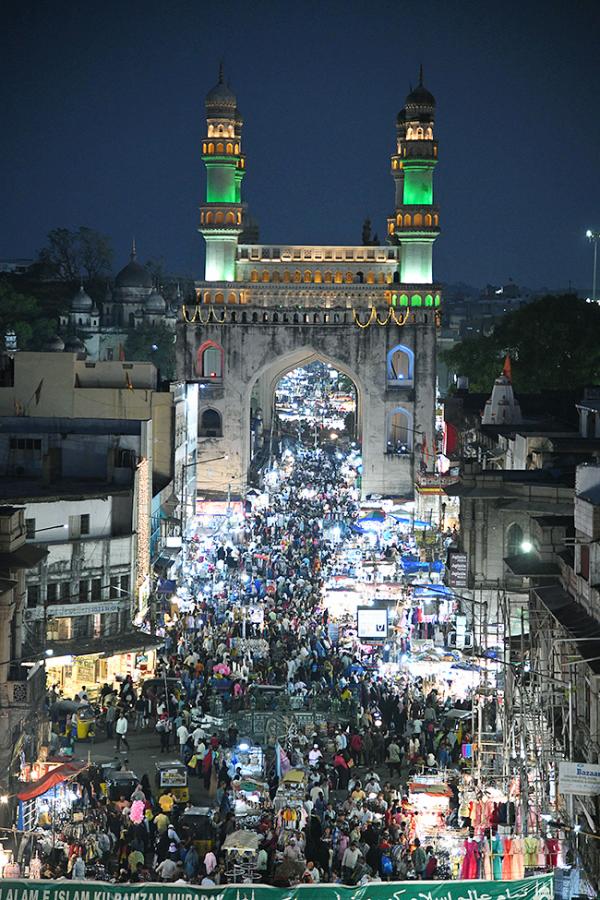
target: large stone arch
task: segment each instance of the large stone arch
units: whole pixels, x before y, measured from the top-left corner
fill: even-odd
[[[304,345],[281,355],[259,367],[246,387],[244,397],[245,423],[246,434],[250,434],[250,411],[252,394],[257,384],[262,383],[261,395],[264,399],[262,404],[265,427],[269,427],[276,385],[287,373],[317,360],[331,366],[351,379],[356,388],[357,400],[357,432],[361,433],[363,414],[363,407],[366,390],[361,378],[356,370],[342,361],[310,345]],[[247,469],[250,463],[250,452],[249,443],[245,443],[243,463]]]

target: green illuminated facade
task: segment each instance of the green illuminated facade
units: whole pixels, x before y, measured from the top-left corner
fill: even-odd
[[[406,102],[397,119],[397,151],[392,157],[392,174],[396,187],[395,216],[388,220],[388,236],[401,245],[400,270],[400,282],[407,284],[431,284],[433,279],[432,266],[432,256],[433,244],[439,233],[439,209],[434,205],[433,188],[433,175],[438,156],[438,145],[434,137],[434,122],[435,100],[423,84],[423,77],[421,68],[419,84],[407,97]]]
[[[241,200],[241,184],[245,171],[245,158],[241,151],[241,132],[243,121],[237,106],[236,97],[225,83],[221,66],[218,83],[208,94],[206,100],[207,133],[202,145],[202,157],[207,174],[206,201],[200,209],[200,230],[206,241],[205,281],[230,282],[235,280],[235,265],[237,241],[243,230],[243,210]]]

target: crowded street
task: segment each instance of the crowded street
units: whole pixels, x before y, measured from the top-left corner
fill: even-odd
[[[157,649],[145,652],[135,671],[109,681],[75,687],[64,678],[48,684],[48,708],[54,731],[48,756],[24,775],[31,785],[20,794],[15,872],[43,879],[69,878],[122,883],[173,882],[214,886],[247,883],[284,887],[336,883],[348,886],[390,881],[519,880],[555,869],[562,845],[536,818],[535,800],[529,802],[526,827],[518,780],[502,774],[499,695],[490,688],[500,668],[470,657],[459,596],[443,584],[443,559],[454,532],[417,519],[413,505],[360,504],[360,456],[354,441],[317,443],[314,421],[298,423],[298,439],[283,439],[258,489],[220,516],[200,515],[184,546],[177,577],[158,581]],[[302,423],[309,442],[301,442]]]

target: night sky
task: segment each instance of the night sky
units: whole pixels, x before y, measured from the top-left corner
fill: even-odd
[[[600,228],[600,4],[589,2],[383,2],[132,2],[25,2],[21,0],[3,6],[3,51],[0,56],[2,211],[0,229],[0,257],[33,257],[51,227],[88,225],[108,234],[114,243],[116,270],[126,261],[132,233],[136,236],[140,258],[163,257],[168,271],[202,277],[202,239],[196,230],[204,183],[199,144],[204,133],[204,96],[216,81],[221,56],[245,120],[243,143],[248,165],[243,191],[266,243],[360,243],[362,221],[368,214],[382,239],[394,199],[389,157],[394,148],[395,117],[423,62],[426,85],[436,97],[440,160],[434,181],[443,230],[433,254],[436,279],[480,285],[512,279],[532,287],[589,286],[593,255],[584,234],[587,227]]]

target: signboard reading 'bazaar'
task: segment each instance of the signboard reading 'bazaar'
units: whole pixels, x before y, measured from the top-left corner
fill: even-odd
[[[552,875],[515,881],[390,882],[386,883],[372,882],[361,887],[345,887],[337,884],[303,885],[287,889],[281,889],[258,885],[229,885],[221,887],[200,887],[184,884],[148,884],[116,885],[87,882],[57,881],[0,881],[0,900],[552,900],[553,894]]]

